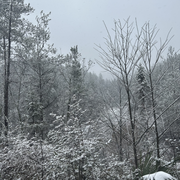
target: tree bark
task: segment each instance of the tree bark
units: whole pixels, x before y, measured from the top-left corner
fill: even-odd
[[[128,105],[129,113],[131,128],[131,134],[133,143],[133,147],[134,159],[135,167],[137,170],[138,166],[138,162],[137,153],[136,145],[135,130],[135,123],[133,121],[132,111],[131,100],[129,87],[127,84],[126,90],[128,98]]]
[[[119,104],[120,108],[119,106],[120,110],[120,114],[119,125],[119,135],[120,133],[119,142],[119,157],[120,159],[118,160],[123,161],[123,157],[122,144],[122,91],[119,83]]]
[[[5,78],[4,87],[4,125],[5,127],[4,134],[6,138],[8,135],[8,125],[9,109],[9,86],[10,70],[11,53],[11,31],[12,15],[12,2],[11,0],[10,7],[9,19],[8,30],[8,49],[7,60],[6,57],[6,50],[4,49],[5,51],[4,52],[5,57],[4,58],[5,62],[5,66],[4,70],[5,70],[4,74]],[[5,49],[6,44],[5,46],[5,36],[4,38],[4,47]]]
[[[158,170],[160,170],[160,159],[159,161],[160,157],[160,153],[159,142],[159,137],[158,128],[157,121],[156,112],[155,107],[156,109],[155,105],[156,107],[155,103],[154,92],[152,79],[151,74],[150,72],[149,77],[150,83],[151,93],[151,97],[152,105],[153,115],[155,127],[156,143],[156,155],[157,153],[156,168]]]

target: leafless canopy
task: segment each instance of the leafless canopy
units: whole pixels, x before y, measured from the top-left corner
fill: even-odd
[[[162,53],[163,53],[172,37],[169,38],[170,31],[163,43],[160,38],[160,44],[156,40],[159,30],[157,30],[156,25],[152,28],[150,27],[150,23],[146,22],[143,26],[139,28],[136,19],[134,23],[130,23],[129,17],[126,21],[125,19],[123,24],[120,20],[114,22],[113,36],[112,34],[108,29],[105,23],[104,23],[107,33],[107,38],[105,38],[105,49],[100,45],[96,45],[96,49],[100,55],[100,60],[97,60],[97,63],[104,69],[120,79],[123,84],[125,84],[125,79],[124,75],[129,77],[129,82],[131,82],[132,78],[135,68],[140,60],[144,62],[146,69],[150,69],[153,62],[154,64],[151,70],[152,71],[161,57]],[[155,59],[152,59],[152,53],[155,54]],[[155,52],[152,51],[155,50]]]

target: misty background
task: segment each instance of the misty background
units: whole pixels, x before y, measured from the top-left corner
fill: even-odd
[[[30,3],[33,8],[34,6],[35,12],[28,17],[29,21],[35,22],[35,17],[40,14],[41,9],[46,13],[51,12],[51,20],[49,24],[51,35],[50,43],[54,43],[55,47],[59,50],[61,54],[65,55],[69,53],[71,47],[78,45],[78,49],[82,56],[82,58],[86,58],[86,60],[91,60],[95,63],[90,71],[97,74],[101,73],[105,76],[108,75],[104,73],[104,72],[95,61],[100,58],[98,53],[95,49],[97,44],[102,46],[104,43],[104,38],[108,36],[103,22],[104,21],[110,32],[114,26],[114,20],[126,20],[129,16],[132,23],[137,19],[138,25],[140,27],[146,22],[150,22],[151,26],[157,25],[157,29],[159,29],[158,38],[162,38],[163,41],[170,30],[171,30],[170,35],[175,37],[170,41],[169,46],[172,46],[177,51],[179,50],[179,46],[180,38],[179,34],[180,26],[178,18],[180,15],[179,9],[180,5],[180,0],[150,0],[82,0],[25,0],[25,2]],[[166,58],[167,51],[163,54]]]

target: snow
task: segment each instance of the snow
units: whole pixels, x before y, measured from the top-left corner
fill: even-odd
[[[161,171],[151,174],[144,175],[142,178],[142,180],[177,180],[177,179],[173,177],[169,174],[162,171]]]

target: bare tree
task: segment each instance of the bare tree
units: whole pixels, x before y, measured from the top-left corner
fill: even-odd
[[[97,60],[101,67],[108,71],[117,78],[125,89],[127,97],[128,106],[128,110],[129,120],[131,128],[131,134],[133,150],[135,167],[138,168],[138,157],[137,146],[143,138],[148,131],[154,126],[155,131],[156,153],[157,160],[156,163],[157,170],[161,169],[159,160],[160,158],[160,139],[158,127],[158,119],[173,105],[178,101],[180,97],[176,99],[159,114],[157,114],[156,98],[155,91],[155,85],[159,82],[166,72],[163,72],[159,79],[155,82],[153,78],[153,73],[159,61],[162,57],[162,55],[172,37],[169,37],[169,32],[167,35],[163,43],[161,39],[159,44],[156,40],[158,32],[155,25],[152,29],[149,24],[150,23],[145,23],[139,30],[136,21],[135,25],[129,23],[129,18],[123,24],[119,21],[115,21],[114,34],[114,38],[111,33],[105,25],[108,35],[105,44],[107,49],[100,46],[96,46],[98,47],[97,51],[101,54],[101,60]],[[134,77],[134,72],[136,69],[138,61],[142,61],[146,71],[148,75],[149,91],[148,95],[151,102],[151,115],[154,121],[142,133],[137,139],[136,134],[136,126],[138,126],[137,122],[135,119],[135,107],[137,103],[133,96],[132,87],[132,81]],[[134,32],[136,28],[136,33]],[[158,48],[157,43],[159,46]]]
[[[138,156],[137,152],[135,130],[136,132],[136,123],[133,111],[134,111],[133,106],[133,101],[132,94],[131,90],[132,80],[137,63],[139,62],[142,57],[142,53],[141,49],[143,48],[143,42],[141,41],[143,30],[143,26],[139,32],[139,30],[137,24],[137,22],[135,26],[136,30],[136,34],[134,34],[134,24],[129,22],[129,19],[128,19],[124,21],[123,25],[119,19],[119,21],[115,21],[114,34],[114,39],[110,34],[110,33],[108,29],[105,24],[108,35],[106,39],[106,43],[107,50],[100,46],[96,46],[99,48],[97,49],[101,56],[102,61],[97,61],[100,65],[103,68],[108,71],[117,78],[118,78],[119,82],[124,86],[126,92],[128,105],[128,111],[131,129],[131,134],[133,150],[135,167],[138,168]],[[133,36],[135,36],[134,40]]]
[[[160,159],[160,147],[159,136],[157,120],[161,116],[157,117],[156,108],[155,92],[154,87],[155,87],[155,83],[153,80],[153,73],[157,65],[157,64],[161,58],[163,53],[172,37],[169,38],[169,33],[168,33],[164,42],[160,41],[159,47],[157,47],[158,43],[156,40],[156,39],[158,32],[155,25],[153,28],[151,28],[149,23],[146,23],[144,26],[143,31],[142,42],[144,46],[143,50],[142,51],[142,57],[145,68],[148,75],[149,80],[150,92],[150,96],[152,108],[153,122],[155,127],[156,145],[156,153],[157,159],[159,159]],[[160,161],[158,160],[156,162],[156,165],[157,169],[160,169]],[[159,80],[156,83],[161,79],[164,74],[163,72],[163,74]]]

